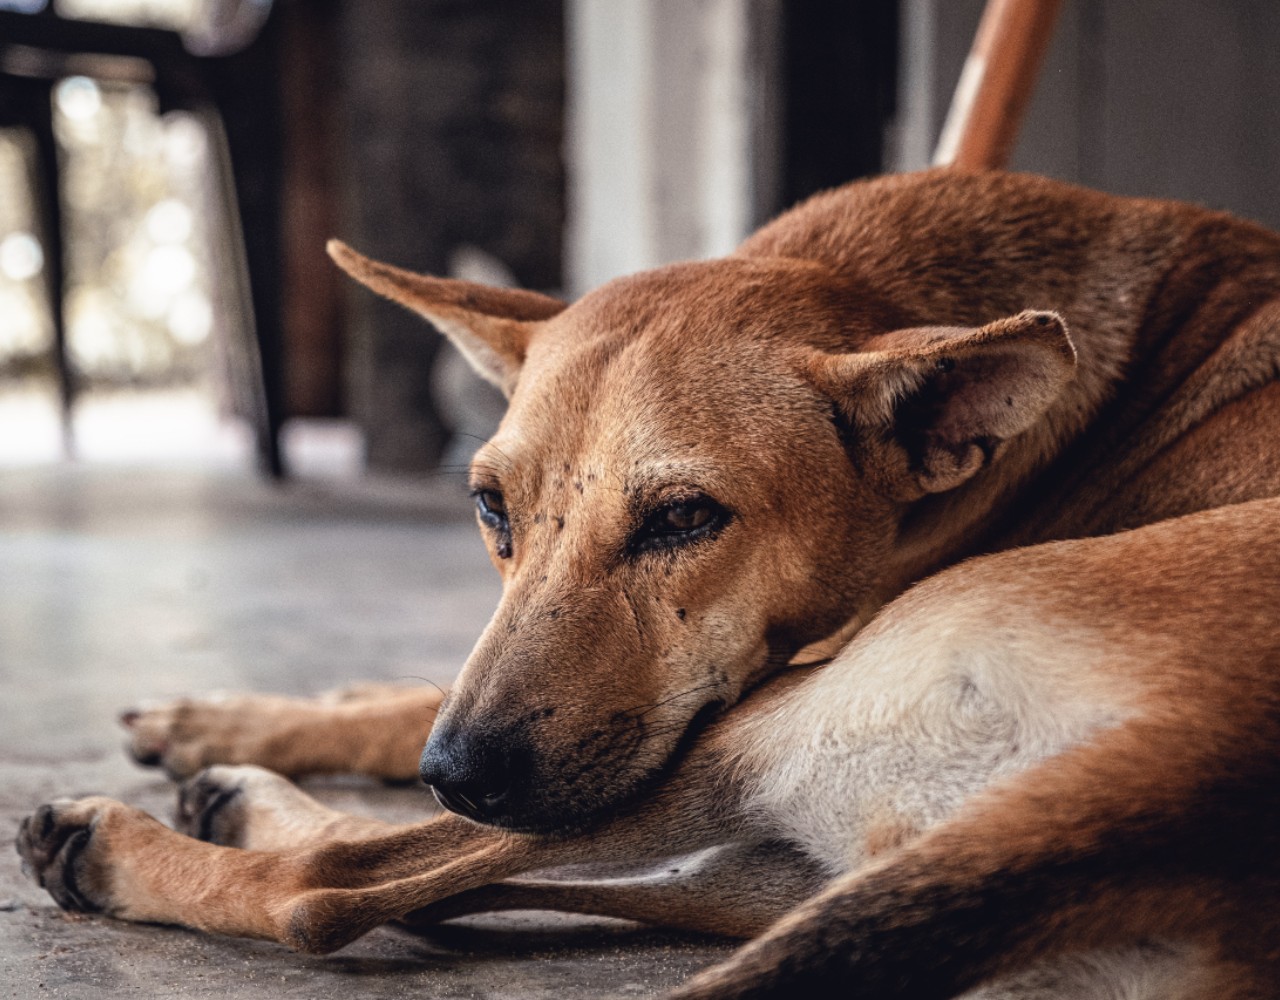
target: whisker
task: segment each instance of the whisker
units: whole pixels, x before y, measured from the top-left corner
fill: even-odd
[[[717,682],[712,680],[681,691],[652,703],[635,706],[622,711],[616,714],[623,716],[640,719],[645,715],[674,701],[717,686]]]
[[[428,678],[417,675],[400,675],[391,679],[396,681],[407,680],[413,680],[427,685],[433,688],[440,693],[442,697],[447,696],[447,690],[437,683]]]

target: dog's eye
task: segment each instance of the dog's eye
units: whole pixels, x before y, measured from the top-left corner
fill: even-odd
[[[713,510],[709,504],[696,502],[672,504],[659,512],[660,516],[655,526],[661,530],[673,533],[682,533],[696,530],[710,522],[714,515]]]
[[[699,496],[667,504],[650,514],[633,537],[631,546],[634,551],[641,551],[684,544],[714,533],[728,521],[728,513],[724,508],[709,497]]]
[[[504,499],[500,491],[489,489],[480,489],[473,493],[480,521],[497,535],[496,550],[499,558],[508,559],[512,552],[511,531]]]

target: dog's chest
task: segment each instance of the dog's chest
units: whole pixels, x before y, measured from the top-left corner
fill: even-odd
[[[937,822],[991,781],[1029,765],[1033,758],[1018,744],[1018,721],[973,690],[958,692],[944,689],[915,704],[913,713],[901,713],[888,697],[847,707],[863,724],[848,727],[832,726],[832,714],[814,713],[795,730],[786,746],[776,748],[767,768],[761,769],[747,806],[754,822],[768,828],[770,835],[793,842],[835,873],[853,870],[874,855],[894,847]]]
[[[1056,754],[1127,717],[1131,709],[1081,669],[1097,655],[1095,638],[1075,628],[1054,626],[1031,613],[1026,628],[1010,620],[1020,612],[997,594],[989,601],[972,596],[961,607],[921,604],[931,615],[904,614],[894,625],[856,638],[838,659],[809,681],[788,692],[773,711],[762,716],[744,745],[746,820],[766,835],[794,842],[833,872],[846,872],[936,824],[984,788]]]

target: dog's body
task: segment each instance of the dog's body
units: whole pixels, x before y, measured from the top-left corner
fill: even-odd
[[[454,817],[392,831],[332,814],[260,772],[215,769],[187,787],[188,827],[239,852],[184,839],[122,805],[91,799],[44,808],[20,835],[20,850],[61,904],[330,949],[386,919],[433,920],[474,909],[547,904],[750,936],[814,896],[682,996],[768,996],[783,983],[857,986],[860,996],[952,996],[995,977],[982,996],[1269,996],[1278,989],[1275,920],[1257,905],[1277,883],[1273,856],[1280,647],[1273,621],[1280,557],[1280,449],[1280,236],[1185,205],[1115,199],[1033,178],[939,172],[854,185],[815,199],[762,230],[731,259],[669,268],[613,283],[576,304],[417,277],[338,250],[339,261],[363,281],[433,319],[513,400],[502,430],[476,460],[473,483],[506,594],[432,734],[420,766],[444,804],[489,826]],[[178,754],[172,711],[131,718],[141,752],[183,772],[196,763],[251,760],[301,772],[341,766],[342,754],[272,754],[208,737],[214,723],[183,720],[196,742]],[[608,880],[499,881],[562,864],[654,861],[694,853],[675,875]],[[423,729],[429,695],[344,710]],[[820,671],[782,670],[844,641],[888,601],[888,606]],[[406,751],[365,751],[364,770],[404,772]],[[972,554],[1000,553],[938,573]]]

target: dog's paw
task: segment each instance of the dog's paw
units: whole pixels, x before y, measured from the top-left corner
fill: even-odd
[[[179,792],[175,823],[178,830],[198,839],[219,845],[257,850],[284,850],[308,844],[325,832],[340,815],[315,800],[281,775],[253,765],[231,766],[221,765],[205,769],[184,783]]]
[[[241,772],[258,770],[251,765],[239,766],[220,765],[204,769],[184,782],[179,789],[173,824],[177,831],[203,841],[224,846],[241,847],[247,809],[243,790],[249,782],[241,776]]]
[[[104,824],[116,813],[132,813],[137,811],[112,800],[96,796],[79,799],[61,799],[42,806],[21,822],[15,845],[21,858],[24,872],[48,892],[62,909],[82,913],[114,912],[115,904]]]
[[[216,764],[269,763],[270,739],[284,715],[284,699],[268,696],[245,695],[241,696],[211,695],[203,698],[186,698],[168,702],[148,703],[120,714],[120,722],[128,732],[127,751],[140,765],[162,767],[175,781],[190,777],[205,767]]]

